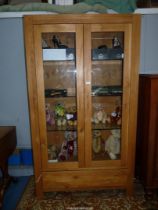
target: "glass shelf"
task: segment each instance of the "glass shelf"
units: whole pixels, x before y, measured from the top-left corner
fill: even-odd
[[[106,124],[108,125],[100,123],[98,124],[92,124],[92,129],[95,130],[110,130],[117,129],[121,129],[121,126],[119,125],[114,125],[108,124],[110,125]]]
[[[75,57],[75,49],[71,48],[61,49],[57,49],[53,48],[55,49],[51,48],[53,49],[49,48],[51,49],[43,49],[43,61],[74,61]]]
[[[111,159],[107,153],[108,152],[103,151],[105,152],[101,152],[98,154],[93,154],[92,157],[93,155],[93,160],[96,161],[104,160],[109,161],[111,161]],[[120,154],[118,155],[116,155],[116,157],[115,161],[120,159]]]
[[[47,125],[47,130],[48,132],[55,131],[77,131],[77,126],[71,126],[67,125],[63,126],[52,125],[52,126]]]
[[[92,89],[92,96],[121,96],[122,94],[122,87],[120,86],[93,86]]]
[[[92,60],[99,60],[97,61],[102,60],[122,60],[124,58],[124,54],[122,48],[109,48],[103,49],[105,48],[99,49],[95,48],[97,49],[92,49]]]

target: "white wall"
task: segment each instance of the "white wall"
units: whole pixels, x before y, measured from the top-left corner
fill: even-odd
[[[140,63],[140,73],[150,74],[151,73],[157,73],[158,75],[158,14],[144,14],[146,15],[142,15],[141,35],[141,44]]]
[[[15,125],[17,128],[17,133],[18,147],[31,147],[30,129],[29,120],[28,102],[27,95],[26,73],[25,60],[24,46],[23,35],[23,18],[14,16],[15,18],[11,17],[11,18],[4,17],[0,19],[0,125]],[[141,42],[140,65],[140,73],[158,73],[158,14],[142,14],[141,37]]]
[[[30,129],[29,122],[28,105],[27,92],[26,81],[25,58],[24,54],[23,31],[23,27],[22,18],[5,18],[0,20],[0,125],[15,125],[17,129],[17,147],[31,147]]]

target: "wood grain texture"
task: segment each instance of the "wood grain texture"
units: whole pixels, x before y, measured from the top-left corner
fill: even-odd
[[[30,115],[31,135],[33,151],[34,167],[35,180],[36,188],[36,193],[39,198],[43,196],[42,184],[41,179],[42,181],[42,176],[41,171],[42,173],[42,168],[41,161],[42,163],[41,150],[41,143],[39,131],[39,117],[37,99],[37,86],[35,78],[36,78],[36,69],[35,71],[36,66],[35,64],[34,45],[33,26],[31,17],[27,17],[29,18],[24,19],[24,28],[25,48],[26,57],[27,69],[27,78],[28,84],[27,82],[28,87],[29,107]]]
[[[158,134],[157,124],[158,122],[158,75],[145,75],[141,74],[139,78],[140,79],[139,88],[139,98],[138,115],[137,138],[137,146],[136,165],[138,169],[137,174],[143,182],[144,186],[147,190],[158,188],[158,157],[157,159],[158,153]]]
[[[49,191],[65,191],[76,190],[91,189],[95,189],[114,188],[112,189],[119,188],[126,188],[127,178],[128,180],[127,175],[125,170],[108,170],[99,170],[93,169],[95,170],[90,169],[90,170],[69,171],[63,171],[63,173],[59,172],[47,172],[43,173],[43,183],[44,191],[48,192]]]

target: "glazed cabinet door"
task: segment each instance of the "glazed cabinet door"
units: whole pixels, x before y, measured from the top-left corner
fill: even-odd
[[[127,159],[129,148],[128,128],[130,92],[130,79],[131,69],[130,64],[132,32],[132,28],[130,24],[88,24],[84,26],[84,56],[85,100],[85,144],[86,152],[85,150],[86,159],[85,157],[87,167],[126,167],[128,159]]]
[[[42,167],[44,171],[58,169],[56,170],[65,169],[76,169],[84,165],[84,154],[83,150],[84,142],[84,135],[83,131],[84,127],[83,115],[84,117],[83,90],[83,45],[83,25],[67,24],[51,24],[49,25],[35,25],[34,28],[35,54],[37,86],[38,113],[41,150],[42,162]]]

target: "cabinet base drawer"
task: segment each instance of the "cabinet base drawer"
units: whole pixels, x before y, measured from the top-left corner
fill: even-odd
[[[87,189],[106,188],[118,188],[122,189],[126,188],[128,180],[128,175],[124,172],[126,171],[108,171],[108,172],[104,170],[86,170],[82,171],[76,171],[48,172],[44,172],[43,175],[43,191],[47,192],[50,191],[63,191],[76,190]]]

